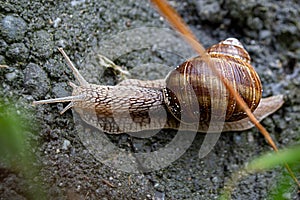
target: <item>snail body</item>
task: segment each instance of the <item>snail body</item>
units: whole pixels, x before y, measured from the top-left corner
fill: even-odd
[[[63,113],[70,108],[74,108],[75,110],[85,122],[105,132],[113,134],[165,128],[187,130],[202,132],[212,132],[221,130],[226,131],[239,131],[251,128],[253,125],[241,109],[227,91],[220,83],[216,77],[209,79],[214,76],[208,69],[208,65],[199,57],[188,60],[169,73],[165,79],[150,81],[143,81],[135,79],[127,79],[114,86],[97,85],[88,83],[79,73],[62,49],[59,49],[67,61],[80,85],[70,84],[73,89],[72,96],[47,100],[35,101],[32,104],[40,104],[60,102],[70,102],[61,113]],[[279,109],[283,103],[283,96],[281,95],[261,99],[262,88],[258,75],[250,64],[250,57],[238,40],[233,38],[230,38],[222,42],[209,48],[206,52],[211,56],[211,60],[217,67],[221,71],[224,78],[231,82],[234,87],[244,99],[256,116],[259,121]],[[225,114],[225,122],[221,120],[210,124],[210,119],[212,118],[211,111],[213,107],[218,112],[213,114],[217,116]],[[204,80],[208,80],[208,85]]]

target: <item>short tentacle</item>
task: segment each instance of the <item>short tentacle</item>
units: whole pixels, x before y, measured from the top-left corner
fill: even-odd
[[[70,102],[60,113],[61,115],[65,113],[66,111],[74,106],[74,102]]]

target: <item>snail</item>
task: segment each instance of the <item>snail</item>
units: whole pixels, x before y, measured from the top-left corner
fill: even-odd
[[[146,130],[152,130],[165,128],[170,129],[181,129],[189,131],[206,132],[216,132],[220,130],[227,131],[242,131],[253,127],[247,116],[219,80],[210,71],[208,65],[201,56],[190,59],[180,65],[170,72],[165,79],[146,81],[134,79],[127,79],[114,86],[98,85],[88,83],[74,66],[63,50],[59,48],[80,85],[70,84],[73,89],[72,96],[46,100],[34,101],[33,105],[61,102],[70,102],[61,112],[61,114],[72,107],[79,114],[82,120],[98,129],[111,134],[138,132]],[[229,38],[208,48],[206,52],[210,57],[210,61],[221,73],[225,79],[231,83],[236,91],[240,94],[259,121],[273,113],[283,105],[283,96],[279,95],[266,98],[262,98],[262,86],[258,75],[250,63],[250,56],[241,43],[236,38]],[[210,123],[211,118],[217,119],[214,123]],[[217,112],[210,112],[213,110]]]

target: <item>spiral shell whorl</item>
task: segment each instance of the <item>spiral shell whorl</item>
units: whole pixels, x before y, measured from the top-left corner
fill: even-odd
[[[206,50],[210,56],[226,55],[231,56],[236,58],[241,59],[246,62],[250,64],[251,60],[250,56],[243,46],[240,42],[240,41],[235,38],[227,38],[226,40],[222,41],[219,43],[212,46]]]
[[[227,90],[218,77],[214,75],[205,61],[200,56],[189,60],[180,65],[167,76],[166,81],[166,88],[163,90],[165,102],[169,110],[176,118],[188,123],[197,123],[202,121],[206,122],[210,121],[213,115],[216,120],[219,116],[225,116],[226,121],[236,121],[244,118],[247,116],[242,109],[237,103],[235,99]],[[211,57],[211,62],[219,72],[233,87],[241,96],[253,112],[259,104],[262,94],[262,88],[260,80],[256,72],[250,64],[250,56],[237,39],[230,38],[205,50]],[[184,114],[184,120],[181,119]],[[221,117],[220,120],[225,120]],[[212,109],[214,113],[211,113]]]

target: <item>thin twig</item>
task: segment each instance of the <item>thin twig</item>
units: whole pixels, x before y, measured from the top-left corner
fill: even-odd
[[[112,188],[116,188],[116,186],[108,181],[109,180],[102,179],[102,182],[106,184],[107,185]]]

